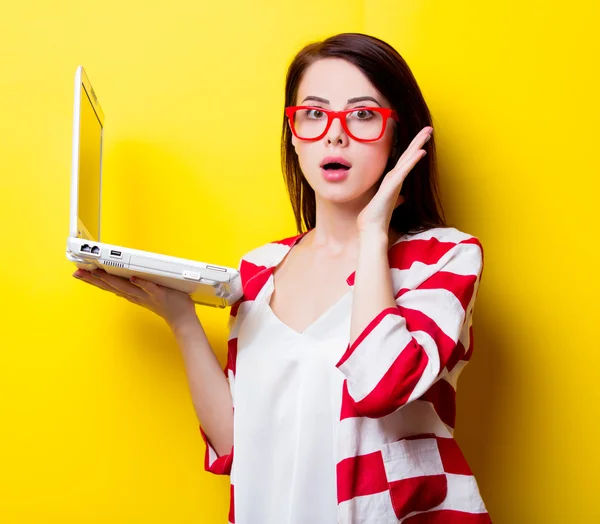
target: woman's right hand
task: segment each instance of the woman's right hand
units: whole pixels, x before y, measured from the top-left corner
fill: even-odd
[[[191,320],[197,320],[194,303],[188,294],[168,288],[138,277],[132,277],[131,281],[125,278],[110,274],[100,269],[89,271],[79,269],[72,275],[78,279],[115,294],[133,303],[146,308],[162,317],[172,329],[181,324]]]

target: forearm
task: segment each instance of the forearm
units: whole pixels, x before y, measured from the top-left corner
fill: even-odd
[[[364,233],[360,236],[359,250],[355,275],[353,304],[351,321],[350,344],[352,345],[360,334],[373,318],[383,310],[389,307],[396,307],[388,256],[388,237],[385,231]]]
[[[195,411],[202,428],[216,452],[220,456],[230,453],[233,443],[233,414],[232,399],[228,380],[223,371],[219,362],[212,349],[201,324],[195,316],[176,326],[171,326],[182,354],[185,366],[191,396]]]

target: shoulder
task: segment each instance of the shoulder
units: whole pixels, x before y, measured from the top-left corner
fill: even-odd
[[[468,266],[471,272],[480,273],[483,263],[483,248],[479,238],[453,227],[437,227],[414,233],[409,233],[400,238],[389,250],[390,267],[401,270],[414,269],[434,266],[440,268],[447,265],[453,261],[459,259],[461,264]]]
[[[299,238],[304,235],[301,234],[268,242],[252,249],[242,256],[239,265],[239,269],[241,277],[244,294],[247,298],[252,299],[257,293],[279,263]]]
[[[254,248],[243,255],[240,261],[240,270],[246,272],[250,278],[255,273],[276,266],[282,260],[293,245],[302,235],[297,235],[281,239],[271,241]]]

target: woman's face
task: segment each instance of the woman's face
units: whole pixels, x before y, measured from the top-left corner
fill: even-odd
[[[338,203],[350,202],[372,194],[371,190],[383,173],[392,149],[395,122],[388,118],[383,136],[375,142],[360,142],[348,136],[343,129],[339,119],[334,119],[324,138],[314,141],[301,140],[292,135],[292,142],[299,159],[301,169],[310,186],[314,189],[317,198]],[[390,104],[376,89],[358,68],[345,60],[336,58],[328,58],[316,61],[306,69],[299,86],[296,105],[308,105],[325,109],[338,110],[366,107],[378,107],[391,108]],[[338,175],[334,172],[321,167],[327,157],[342,157],[351,167]],[[364,97],[370,98],[348,103],[348,100]]]

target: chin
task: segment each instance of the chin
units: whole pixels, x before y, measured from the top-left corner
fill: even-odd
[[[321,183],[316,186],[313,186],[317,199],[333,203],[340,204],[351,202],[356,200],[362,196],[369,188],[358,188],[354,186],[347,180],[340,183]]]

